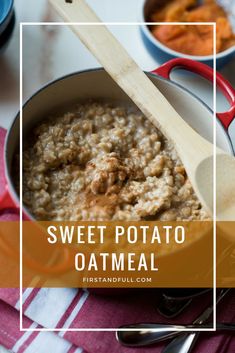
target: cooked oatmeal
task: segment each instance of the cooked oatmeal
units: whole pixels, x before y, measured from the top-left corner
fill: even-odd
[[[48,119],[35,128],[31,142],[25,147],[23,157],[23,199],[24,203],[31,213],[39,220],[144,220],[148,219],[165,220],[200,220],[208,218],[194,192],[185,172],[185,169],[170,142],[139,112],[122,107],[96,103],[89,103],[78,105],[68,113]]]

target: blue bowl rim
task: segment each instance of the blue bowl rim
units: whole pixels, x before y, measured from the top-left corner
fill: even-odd
[[[188,58],[189,59],[196,61],[213,61],[214,57],[214,55],[200,56],[190,55],[179,52],[172,49],[168,47],[155,38],[150,30],[146,24],[146,20],[144,14],[144,10],[145,4],[147,0],[143,0],[141,1],[140,12],[140,20],[143,24],[141,27],[143,32],[152,44],[168,54],[174,57]],[[233,45],[233,46],[229,48],[222,52],[216,54],[216,60],[221,59],[225,57],[232,56],[235,52],[235,45]]]
[[[15,13],[13,10],[11,18],[9,23],[2,33],[0,33],[0,56],[8,45],[13,33],[15,26],[16,22],[16,18]],[[1,44],[1,41],[4,36],[4,40]]]
[[[6,12],[4,16],[0,21],[0,26],[5,22],[12,11],[13,9],[14,4],[14,0],[7,0],[8,4],[8,7]]]

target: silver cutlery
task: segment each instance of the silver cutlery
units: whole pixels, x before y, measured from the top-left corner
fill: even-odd
[[[177,337],[166,346],[162,353],[190,353],[192,350],[199,336],[199,332],[194,332],[196,333],[184,333],[178,337]],[[209,319],[213,312],[213,305],[211,305],[192,323],[194,324],[203,325]],[[229,291],[231,289],[222,289],[217,297],[216,304],[217,305],[219,304],[224,297]]]
[[[117,340],[123,345],[131,347],[137,347],[150,345],[155,343],[182,335],[182,332],[176,330],[195,329],[208,329],[213,327],[212,323],[205,324],[179,325],[168,324],[144,323],[138,324],[119,327],[122,329],[136,329],[136,331],[117,331]],[[229,323],[217,323],[217,330],[235,331],[235,324]]]
[[[176,337],[178,337],[165,348],[170,347],[169,350],[164,351],[164,353],[175,353],[173,352],[182,353],[191,352],[188,350],[193,344],[194,341],[196,341],[197,333],[187,334],[189,333],[182,333],[182,330],[190,328],[191,329],[196,328],[207,329],[212,328],[212,324],[209,323],[205,324],[213,312],[213,304],[207,308],[203,312],[191,325],[179,325],[148,323],[143,323],[127,325],[120,327],[121,331],[117,331],[116,336],[117,339],[122,345],[134,347],[143,346],[159,342],[160,341]],[[217,324],[217,330],[234,330],[235,324]],[[229,289],[222,289],[217,297],[216,306],[222,299],[228,293]],[[178,351],[180,346],[185,351]],[[172,346],[176,350],[172,352]],[[123,329],[132,329],[127,331]]]

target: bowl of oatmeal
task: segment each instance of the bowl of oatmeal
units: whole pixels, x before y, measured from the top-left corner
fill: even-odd
[[[214,42],[213,38],[214,34],[214,30],[212,25],[206,23],[216,23],[216,50],[217,67],[222,67],[235,56],[235,4],[224,1],[224,6],[222,7],[220,2],[216,0],[144,0],[141,4],[141,12],[140,16],[142,22],[147,22],[150,24],[141,26],[143,39],[147,47],[153,55],[163,62],[170,59],[177,57],[183,58],[184,57],[203,62],[212,66],[213,62]],[[170,22],[180,23],[171,25]],[[206,24],[201,26],[202,21]],[[191,25],[186,25],[187,21]]]
[[[112,80],[103,69],[75,73],[52,82],[30,98],[23,108],[23,203],[25,216],[39,220],[69,220],[73,221],[86,220],[159,220],[172,221],[209,219],[193,190],[184,168],[171,143],[143,115],[120,88]],[[175,66],[180,66],[179,62],[172,61],[152,73],[146,73],[149,77],[186,121],[207,139],[213,141],[213,128],[212,111],[195,96],[167,78],[167,73]],[[16,151],[18,147],[19,119],[18,114],[8,134],[5,151],[5,162],[7,187],[0,203],[2,209],[18,205],[18,188],[16,180],[17,167]],[[234,117],[234,89],[218,74],[218,84],[233,104],[228,113],[218,114],[217,129],[217,139],[219,147],[233,154],[233,147],[226,130]],[[180,63],[189,70],[197,71],[207,78],[212,79],[212,70],[204,65],[186,59]]]

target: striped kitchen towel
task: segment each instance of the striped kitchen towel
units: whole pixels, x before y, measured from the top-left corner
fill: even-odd
[[[96,297],[83,290],[69,289],[31,289],[27,288],[23,293],[23,308],[24,314],[23,327],[32,329],[46,327],[51,327],[67,329],[71,328],[102,327],[106,321],[106,327],[116,327],[124,323],[142,321],[147,321],[165,322],[156,312],[145,312],[145,308],[136,308],[136,312],[132,311],[135,306],[129,305],[127,298]],[[115,332],[105,332],[101,330],[94,332],[89,331],[75,332],[68,331],[48,332],[19,332],[19,289],[0,289],[0,300],[0,343],[14,352],[41,353],[51,352],[53,348],[57,353],[68,352],[110,353],[110,346],[113,353],[131,353],[134,349],[121,348],[115,339]],[[220,334],[209,334],[203,334],[195,349],[195,353],[233,353],[235,346],[235,336]],[[235,297],[233,292],[226,298],[218,314],[218,321],[235,321]],[[194,301],[194,305],[182,315],[177,321],[188,322],[208,304],[208,295]],[[139,353],[150,352],[161,353],[164,343],[152,347],[138,349]],[[146,301],[145,295],[139,295],[139,300]],[[129,303],[134,299],[129,298]],[[138,317],[142,311],[142,317]]]

